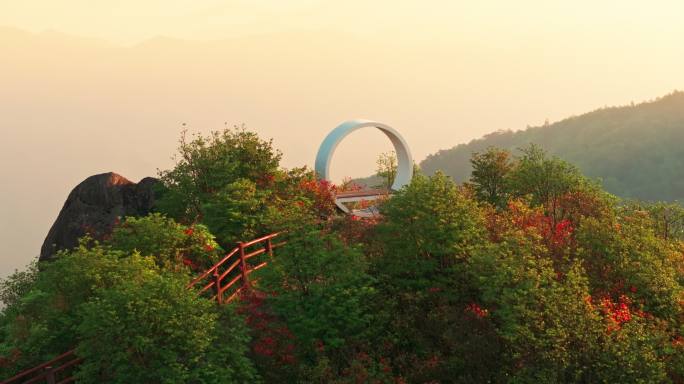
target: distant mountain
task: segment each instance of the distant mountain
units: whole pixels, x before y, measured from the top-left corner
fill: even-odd
[[[684,200],[684,92],[675,92],[655,100],[630,106],[604,108],[554,123],[519,131],[500,131],[428,156],[421,164],[422,171],[430,174],[440,169],[458,181],[468,180],[471,172],[470,158],[472,154],[492,146],[513,150],[534,143],[539,144],[550,153],[577,165],[587,176],[600,179],[607,190],[621,197],[648,200]]]

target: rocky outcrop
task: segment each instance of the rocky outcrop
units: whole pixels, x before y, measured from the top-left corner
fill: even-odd
[[[145,216],[152,210],[154,203],[154,196],[153,187],[159,180],[149,177],[143,179],[137,184],[115,173],[110,172],[89,177],[82,182],[72,190],[67,199],[55,222],[51,228],[41,248],[40,260],[48,260],[59,250],[72,248],[78,245],[78,239],[88,234],[96,238],[102,238],[110,233],[119,217],[130,216]]]

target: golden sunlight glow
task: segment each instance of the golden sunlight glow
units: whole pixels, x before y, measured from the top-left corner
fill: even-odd
[[[430,154],[499,129],[521,129],[603,107],[650,99],[684,87],[684,1],[567,1],[545,0],[454,1],[192,0],[0,0],[0,109],[2,136],[0,143],[0,180],[13,180],[3,185],[1,199],[11,203],[0,207],[0,217],[17,217],[16,221],[0,220],[0,242],[10,244],[14,251],[0,275],[24,264],[28,255],[34,256],[69,190],[88,175],[113,170],[135,181],[169,167],[182,123],[202,132],[242,123],[273,140],[284,153],[284,166],[312,165],[318,145],[327,132],[345,119],[364,118],[385,122],[402,132],[418,162]],[[374,171],[376,153],[343,152],[335,159],[337,176],[365,176]],[[384,137],[368,135],[366,145],[384,150]]]

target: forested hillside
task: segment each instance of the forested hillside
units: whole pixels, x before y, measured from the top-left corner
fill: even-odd
[[[343,384],[370,383],[663,383],[684,384],[684,209],[676,204],[622,204],[580,173],[576,167],[531,145],[515,156],[494,148],[471,158],[475,169],[468,183],[460,185],[439,172],[431,176],[416,174],[411,183],[378,204],[379,215],[364,219],[337,211],[334,197],[341,188],[319,179],[307,168],[284,169],[273,143],[250,131],[229,129],[206,136],[181,136],[176,166],[161,172],[153,212],[147,216],[120,217],[109,233],[87,235],[74,249],[66,249],[0,282],[0,381],[32,368],[60,356],[75,356],[71,371],[77,383],[228,383],[320,383]],[[265,249],[245,252],[255,238],[270,239]],[[243,281],[242,289],[226,292],[223,282]]]
[[[488,147],[493,146],[514,151],[531,143],[538,144],[550,153],[577,165],[585,175],[601,180],[605,189],[621,197],[648,200],[684,200],[684,99],[684,92],[677,91],[654,101],[628,106],[604,108],[579,116],[573,117],[548,125],[528,128],[522,131],[501,131],[490,134],[482,138],[441,151],[427,157],[421,164],[421,168],[429,175],[440,169],[460,182],[469,179],[471,171],[470,157],[475,152],[481,152]]]

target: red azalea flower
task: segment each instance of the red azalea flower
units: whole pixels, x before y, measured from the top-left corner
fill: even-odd
[[[487,309],[482,309],[479,305],[475,303],[471,303],[466,306],[466,312],[469,312],[475,315],[476,317],[481,318],[487,317],[489,313]]]
[[[184,257],[183,262],[182,260],[183,264],[189,267],[194,270],[198,268],[198,267],[192,260],[185,258]]]
[[[629,307],[631,303],[630,299],[622,294],[617,303],[613,302],[610,298],[606,297],[601,299],[600,306],[602,312],[607,319],[612,320],[612,324],[609,324],[607,328],[607,332],[611,332],[620,329],[623,324],[630,321],[632,318],[632,313]],[[637,311],[636,314],[643,318],[641,311]]]

